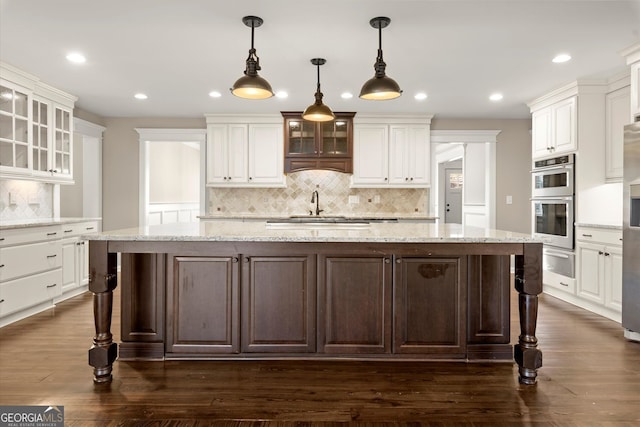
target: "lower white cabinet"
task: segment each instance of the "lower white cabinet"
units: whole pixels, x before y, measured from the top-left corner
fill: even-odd
[[[88,283],[88,244],[79,236],[99,231],[99,221],[88,221],[77,223],[36,227],[16,228],[3,230],[0,240],[0,327],[52,307],[55,303],[86,291]]]
[[[589,226],[578,226],[575,233],[576,239],[576,248],[575,252],[576,266],[575,280],[549,271],[544,270],[544,292],[560,299],[615,321],[621,322],[622,284],[622,230],[603,227]]]

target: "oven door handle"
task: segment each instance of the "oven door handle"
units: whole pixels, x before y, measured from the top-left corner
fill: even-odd
[[[563,253],[551,251],[549,250],[545,250],[544,253],[545,254],[565,259],[569,259],[569,255]]]
[[[571,170],[573,169],[573,165],[569,164],[564,164],[566,165],[556,165],[545,167],[532,169],[529,173],[535,173],[553,171],[555,170],[560,171],[567,170]]]
[[[530,201],[535,202],[559,202],[557,201],[563,202],[570,201],[574,198],[570,196],[566,196],[568,197],[533,197],[529,199]]]

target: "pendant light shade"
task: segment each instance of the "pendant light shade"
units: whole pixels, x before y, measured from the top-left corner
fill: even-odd
[[[240,77],[235,83],[231,89],[232,94],[241,98],[252,99],[264,99],[272,97],[274,94],[270,85],[267,81],[258,75],[258,72],[261,68],[259,62],[259,58],[254,47],[254,28],[261,26],[263,22],[261,18],[254,16],[245,16],[242,20],[245,25],[251,27],[251,48],[249,51],[249,55],[246,61],[246,67],[244,72],[244,76]]]
[[[374,28],[378,29],[379,33],[379,45],[377,58],[374,67],[375,73],[374,77],[365,82],[361,90],[359,97],[363,99],[372,100],[387,100],[399,97],[403,93],[396,81],[385,74],[386,64],[383,59],[382,42],[382,29],[388,26],[390,22],[390,18],[386,17],[377,17],[370,20],[370,25]]]
[[[326,63],[326,60],[322,58],[311,58],[311,63],[317,67],[317,89],[315,95],[315,102],[311,105],[303,112],[302,117],[305,120],[317,122],[323,122],[335,120],[335,115],[328,106],[324,105],[322,101],[323,95],[320,89],[320,66]]]

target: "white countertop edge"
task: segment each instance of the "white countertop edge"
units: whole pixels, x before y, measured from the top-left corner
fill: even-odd
[[[4,230],[26,228],[46,226],[68,224],[92,221],[101,221],[102,218],[67,217],[62,217],[60,218],[36,218],[12,220],[0,220],[0,230]]]

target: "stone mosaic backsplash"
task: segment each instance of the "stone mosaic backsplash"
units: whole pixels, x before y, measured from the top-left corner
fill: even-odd
[[[9,220],[39,218],[49,218],[53,217],[53,184],[47,184],[33,181],[13,180],[0,179],[0,220]]]
[[[320,196],[320,208],[324,210],[321,215],[371,216],[380,215],[428,215],[429,189],[377,189],[349,188],[350,175],[331,171],[313,170],[292,173],[286,176],[287,188],[208,188],[209,198],[208,215],[260,215],[288,216],[293,215],[307,215],[311,209],[315,212],[315,204],[311,203],[312,193],[317,190]]]

